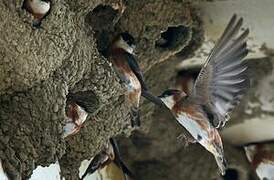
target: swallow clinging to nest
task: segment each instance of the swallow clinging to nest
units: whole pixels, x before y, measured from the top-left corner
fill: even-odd
[[[49,14],[51,6],[51,2],[48,0],[25,0],[22,8],[27,10],[30,14],[31,13],[33,19],[32,22],[32,26],[36,28],[40,28],[41,24],[41,21]]]
[[[134,56],[135,45],[135,41],[133,37],[128,33],[125,32],[120,34],[115,38],[110,47],[108,55],[110,60],[112,63],[117,74],[119,78],[126,88],[126,97],[130,105],[130,109],[132,120],[132,126],[140,126],[139,107],[140,101],[140,97],[142,96],[155,103],[159,103],[160,99],[152,95],[148,90],[146,86],[142,72]]]
[[[73,135],[80,131],[81,127],[82,129],[83,124],[87,118],[88,114],[83,107],[79,106],[77,103],[73,102],[69,103],[71,104],[68,104],[66,115],[65,123],[66,123],[64,127],[64,132],[63,136],[64,138],[70,135]]]

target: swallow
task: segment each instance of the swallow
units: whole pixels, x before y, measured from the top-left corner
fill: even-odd
[[[63,136],[64,138],[70,135],[73,135],[79,132],[83,125],[88,115],[84,108],[83,108],[77,104],[73,102],[71,102],[67,107],[67,109],[65,121],[66,123],[64,127],[64,132]]]
[[[0,179],[3,180],[9,180],[9,179],[4,171],[1,160],[0,161]]]
[[[49,0],[25,0],[22,8],[26,10],[31,14],[32,14],[33,21],[32,22],[32,26],[36,28],[40,28],[42,19],[43,19],[49,14],[51,3]]]
[[[244,147],[245,152],[248,160],[251,164],[252,169],[255,171],[260,180],[274,180],[274,154],[265,148],[263,144],[252,144]]]
[[[178,122],[188,131],[192,138],[201,145],[214,156],[221,174],[224,175],[226,168],[226,162],[221,138],[217,129],[223,127],[228,119],[231,112],[239,103],[249,86],[249,79],[247,73],[247,65],[243,59],[248,53],[246,42],[249,31],[248,29],[244,30],[240,35],[238,35],[243,23],[243,18],[238,19],[236,15],[233,15],[223,34],[217,42],[199,73],[199,74],[190,93],[188,94],[179,90],[167,90],[159,97],[170,110]]]
[[[109,49],[109,57],[110,61],[113,65],[116,72],[121,82],[125,85],[126,89],[126,98],[130,105],[130,112],[132,119],[131,123],[133,127],[140,126],[139,106],[140,102],[140,97],[142,96],[155,103],[162,104],[161,100],[153,95],[149,92],[144,81],[143,75],[137,62],[134,56],[135,45],[135,41],[133,37],[128,33],[125,32],[118,35],[113,41]]]
[[[132,173],[122,160],[120,154],[118,146],[116,141],[114,138],[110,138],[106,145],[103,148],[99,154],[98,154],[93,158],[85,172],[80,179],[82,180],[89,175],[93,174],[95,171],[99,171],[99,172],[103,177],[107,177],[113,180],[128,180],[129,178],[133,179],[134,177],[133,173]]]

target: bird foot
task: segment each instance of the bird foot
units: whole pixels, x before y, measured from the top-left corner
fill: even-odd
[[[217,123],[218,121],[217,125],[213,126],[217,129],[220,129],[224,127],[225,126],[227,121],[230,119],[230,115],[228,113],[224,116],[226,117],[217,117]]]
[[[224,127],[227,121],[228,120],[222,120],[224,121],[220,120],[218,124],[216,125],[218,126],[215,126],[216,129],[220,129]]]

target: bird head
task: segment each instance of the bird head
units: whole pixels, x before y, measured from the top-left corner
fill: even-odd
[[[159,96],[159,97],[170,110],[176,103],[178,101],[183,97],[184,97],[187,95],[182,91],[174,89],[170,89],[165,91]]]
[[[131,54],[134,54],[135,46],[135,41],[133,37],[134,36],[132,36],[128,33],[126,32],[124,32],[120,34],[119,35],[114,42],[114,46],[118,48],[120,48],[127,52]]]

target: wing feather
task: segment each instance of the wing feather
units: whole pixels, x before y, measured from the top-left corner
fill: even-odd
[[[136,60],[132,54],[126,53],[128,63],[131,69],[134,73],[138,79],[140,83],[143,90],[147,90],[146,84],[145,84],[143,75],[142,71],[141,71],[139,66]]]
[[[233,15],[225,30],[223,34],[211,52],[206,62],[200,72],[196,81],[192,92],[190,96],[194,99],[199,103],[207,106],[217,119],[218,124],[221,121],[225,121],[228,113],[232,111],[235,106],[239,103],[246,90],[249,86],[249,80],[247,74],[247,67],[246,63],[243,59],[248,54],[247,45],[246,41],[250,30],[247,29],[238,36],[240,30],[243,24],[243,20],[241,17],[238,21],[236,15]]]

